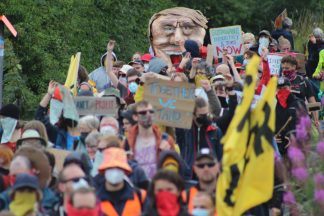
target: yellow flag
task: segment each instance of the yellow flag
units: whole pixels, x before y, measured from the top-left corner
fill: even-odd
[[[71,90],[72,93],[75,97],[77,94],[77,82],[79,66],[80,62],[81,52],[78,52],[75,56],[71,56],[71,59],[69,68],[66,80],[64,86]]]
[[[273,183],[273,160],[274,154],[271,144],[274,128],[274,102],[276,86],[276,80],[272,79],[269,84],[267,89],[261,100],[253,111],[250,109],[255,90],[257,69],[260,61],[258,57],[254,56],[248,65],[246,71],[247,75],[244,86],[242,102],[237,108],[233,119],[225,135],[221,141],[223,146],[222,171],[217,181],[217,191],[216,196],[217,212],[219,216],[236,215],[240,215],[250,208],[259,204],[269,199],[272,195]],[[272,136],[269,143],[264,135],[267,132]],[[264,123],[272,129],[267,131],[268,127],[265,127]],[[264,174],[266,169],[270,173]],[[270,197],[267,193],[271,190]],[[265,106],[267,113],[264,113]],[[260,142],[256,142],[259,138]],[[262,149],[261,151],[255,151]]]

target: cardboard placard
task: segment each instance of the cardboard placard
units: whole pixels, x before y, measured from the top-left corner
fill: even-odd
[[[284,55],[282,54],[268,54],[268,61],[270,70],[270,74],[273,75],[279,75],[281,66],[281,59],[282,59]]]
[[[214,52],[214,46],[210,44],[208,44],[207,48],[207,52],[206,63],[210,66],[212,66],[213,62]]]
[[[242,34],[241,28],[240,24],[235,26],[231,26],[218,28],[214,28],[210,29],[210,37],[212,45],[216,45],[215,53],[215,57],[221,58],[222,56],[223,49],[225,48],[227,49],[227,53],[233,56],[236,56],[243,55]]]
[[[55,169],[58,173],[59,172],[62,170],[64,161],[65,159],[71,152],[66,150],[57,149],[51,148],[52,149],[47,149],[47,151],[53,154],[55,158]]]
[[[183,82],[179,82],[167,81],[159,79],[149,79],[145,82],[144,91],[144,96],[145,100],[149,101],[154,107],[156,112],[155,117],[155,123],[161,124],[161,125],[179,128],[183,128],[190,129],[192,125],[193,113],[195,102],[194,103],[195,95],[195,85]]]
[[[320,102],[316,102],[314,103],[309,103],[306,105],[309,112],[321,110],[321,103]]]
[[[104,97],[100,98],[98,97],[84,96],[80,96],[78,97],[74,97],[74,101],[79,115],[110,115],[115,116],[117,112],[118,108],[117,104],[116,99],[115,97]]]

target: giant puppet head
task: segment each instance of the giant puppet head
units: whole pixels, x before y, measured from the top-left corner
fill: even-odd
[[[199,46],[203,45],[204,38],[206,33],[207,25],[207,19],[200,11],[182,7],[173,7],[175,8],[166,9],[155,14],[151,18],[149,22],[148,33],[151,45],[153,49],[154,53],[157,57],[161,57],[161,51],[166,54],[172,58],[172,56],[178,56],[182,54],[179,44],[184,41],[189,39],[193,40],[197,42]]]

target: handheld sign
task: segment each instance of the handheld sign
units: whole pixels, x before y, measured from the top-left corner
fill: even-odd
[[[236,26],[223,27],[219,28],[214,28],[210,29],[210,37],[212,45],[216,45],[215,56],[221,59],[222,55],[223,49],[227,49],[227,53],[233,56],[236,56],[243,55],[242,36],[241,26],[240,25],[236,25]]]
[[[84,96],[80,96],[78,97],[74,97],[74,101],[79,115],[110,115],[114,116],[117,112],[118,107],[117,105],[116,98],[114,97],[104,97],[100,98],[98,97]]]
[[[270,74],[273,75],[279,75],[281,66],[281,61],[284,55],[285,54],[268,54],[267,59],[268,57],[268,62],[270,70]]]
[[[149,101],[154,107],[156,111],[155,118],[155,122],[162,125],[179,128],[183,128],[190,129],[192,125],[193,113],[194,108],[195,90],[195,85],[183,82],[178,82],[168,81],[157,79],[149,79],[145,81],[144,92],[144,96],[145,100]]]
[[[59,172],[62,170],[64,161],[67,156],[71,153],[70,151],[58,149],[50,148],[51,149],[47,149],[47,151],[53,154],[55,158],[55,169],[58,173]]]

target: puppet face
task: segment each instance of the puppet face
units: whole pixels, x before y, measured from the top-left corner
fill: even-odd
[[[188,39],[195,40],[199,45],[203,44],[204,37],[206,33],[205,29],[194,22],[193,20],[188,17],[181,16],[177,15],[170,14],[164,15],[159,17],[153,21],[151,28],[151,34],[152,36],[151,41],[154,52],[157,57],[161,57],[159,51],[162,51],[169,56],[174,55],[181,55],[180,43]]]

